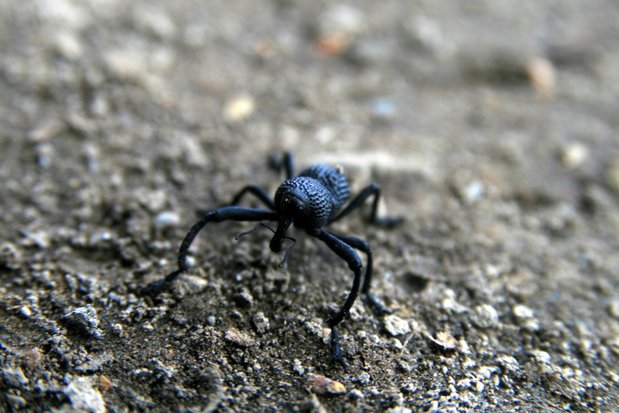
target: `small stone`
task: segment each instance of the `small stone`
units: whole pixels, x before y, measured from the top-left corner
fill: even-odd
[[[249,291],[245,288],[243,288],[238,294],[234,295],[235,296],[233,298],[238,307],[249,308],[253,305],[253,297]]]
[[[545,100],[550,100],[554,96],[556,79],[555,70],[554,66],[550,60],[544,57],[539,56],[535,56],[530,58],[525,67],[530,83],[540,99]]]
[[[103,51],[102,56],[103,62],[109,73],[119,80],[129,82],[134,82],[140,84],[144,84],[147,79],[151,74],[148,65],[148,60],[142,52],[128,49],[114,49]]]
[[[27,401],[23,398],[19,396],[12,394],[6,394],[6,399],[10,406],[16,411],[23,408],[27,406]]]
[[[534,312],[529,308],[523,305],[518,304],[514,306],[512,310],[515,317],[521,326],[530,331],[537,331],[540,327],[539,322],[534,316]]]
[[[502,367],[507,371],[513,373],[517,371],[520,367],[519,363],[518,362],[515,357],[509,356],[502,356],[497,359],[497,361],[501,367]]]
[[[533,350],[530,352],[534,359],[540,364],[550,364],[551,362],[551,358],[550,354],[544,351],[540,350]]]
[[[453,351],[456,349],[458,342],[449,331],[445,330],[437,333],[436,337],[428,336],[432,343],[433,343],[443,350],[446,351]]]
[[[78,378],[73,378],[63,390],[65,395],[71,402],[72,407],[77,411],[90,412],[94,413],[105,412],[106,408],[101,393],[93,387],[90,379],[85,377],[76,377]]]
[[[577,142],[573,142],[561,148],[560,157],[562,162],[564,166],[570,169],[576,168],[582,165],[586,160],[588,156],[588,148],[584,144]]]
[[[258,333],[262,334],[269,330],[270,326],[270,322],[269,318],[267,318],[263,312],[258,312],[254,315],[253,320],[252,320],[255,328]]]
[[[342,383],[333,380],[321,375],[313,374],[309,374],[307,380],[310,390],[311,391],[316,394],[326,396],[332,396],[341,395],[346,393],[346,387]]]
[[[358,375],[356,379],[357,382],[362,385],[368,385],[372,382],[370,374],[366,372],[363,372]]]
[[[295,358],[294,360],[293,358],[293,368],[294,372],[300,375],[304,374],[306,370],[303,366],[300,360]]]
[[[473,181],[465,186],[462,192],[463,197],[469,204],[473,203],[482,197],[486,191],[485,187],[481,182],[477,181]]]
[[[173,211],[164,211],[156,215],[153,222],[154,227],[159,230],[176,226],[181,222],[179,214]]]
[[[163,8],[143,6],[137,8],[134,14],[134,20],[138,28],[142,30],[153,34],[163,39],[167,39],[173,37],[177,31],[176,26],[170,17]]]
[[[48,118],[45,119],[33,129],[29,131],[28,135],[28,139],[33,142],[42,142],[47,141],[59,135],[65,129],[65,124],[60,120],[56,118]]]
[[[175,283],[173,289],[175,297],[181,299],[186,296],[189,296],[198,294],[205,290],[208,286],[208,280],[202,277],[194,275],[189,274],[185,274],[180,277],[179,282]]]
[[[387,98],[378,98],[372,102],[371,109],[371,114],[378,119],[387,120],[393,119],[396,114],[396,105],[391,99]]]
[[[229,122],[235,122],[242,121],[248,118],[252,115],[255,109],[255,103],[253,97],[246,95],[240,95],[230,100],[225,104],[223,112],[224,119]]]
[[[76,34],[76,33],[68,31],[60,31],[55,37],[53,45],[57,52],[65,58],[69,60],[76,60],[80,58],[83,53],[83,49],[82,44]]]
[[[98,384],[97,386],[99,390],[104,391],[108,391],[112,386],[112,382],[107,376],[103,374],[99,376],[98,380]]]
[[[395,315],[389,315],[384,318],[384,325],[387,332],[393,336],[398,336],[406,334],[411,331],[409,322]]]
[[[21,368],[18,367],[14,369],[5,369],[1,372],[5,383],[10,387],[16,388],[20,388],[29,383],[29,379],[25,376]]]
[[[534,312],[529,308],[523,305],[515,305],[512,310],[515,317],[522,320],[524,319],[531,318],[534,316]]]
[[[20,309],[20,314],[27,318],[31,318],[33,314],[33,313],[29,306],[22,306]]]
[[[101,330],[98,328],[99,322],[95,308],[88,304],[86,307],[79,307],[61,317],[65,323],[80,333],[97,339],[101,338],[102,334]]]
[[[24,366],[27,370],[33,370],[37,367],[40,366],[43,359],[43,356],[40,350],[35,348],[26,352],[22,355],[22,362]]]
[[[499,316],[495,309],[491,306],[487,304],[484,304],[476,307],[471,321],[478,327],[486,329],[496,327],[499,321]]]
[[[256,343],[254,339],[250,335],[235,328],[231,328],[226,331],[224,336],[225,340],[239,347],[244,348],[254,346]]]

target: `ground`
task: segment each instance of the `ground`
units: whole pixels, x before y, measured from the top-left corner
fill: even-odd
[[[354,2],[248,1],[9,1],[0,3],[0,164],[2,217],[0,221],[0,411],[482,411],[618,411],[619,363],[619,44],[619,6],[612,0],[434,2],[430,1]],[[392,230],[365,224],[366,209],[334,226],[337,231],[369,240],[375,253],[373,292],[393,313],[378,315],[360,299],[340,328],[347,369],[330,361],[326,317],[343,302],[353,279],[347,266],[318,241],[293,231],[298,241],[285,268],[277,267],[283,256],[269,252],[269,230],[255,232],[236,242],[233,235],[253,228],[253,224],[226,223],[207,226],[191,248],[192,268],[170,290],[152,298],[142,294],[142,287],[174,270],[177,249],[188,228],[207,210],[225,204],[246,183],[260,184],[272,193],[284,177],[268,165],[285,150],[293,152],[299,167],[320,161],[343,165],[356,192],[374,180],[383,186],[381,213],[402,216],[406,221]]]

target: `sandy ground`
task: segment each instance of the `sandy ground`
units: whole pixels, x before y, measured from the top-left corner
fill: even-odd
[[[435,2],[431,1],[352,2],[250,1],[4,1],[0,2],[0,205],[0,410],[5,411],[453,411],[618,411],[619,351],[619,5],[613,0]],[[271,194],[283,179],[267,161],[284,150],[292,150],[300,167],[320,161],[343,165],[357,191],[374,180],[383,184],[384,212],[405,217],[405,223],[391,230],[366,225],[362,212],[336,225],[336,231],[368,239],[375,252],[373,291],[394,313],[378,317],[360,300],[340,328],[347,370],[330,362],[326,317],[344,301],[352,280],[348,267],[324,246],[296,231],[298,242],[285,269],[277,268],[282,256],[268,251],[269,231],[257,231],[236,242],[233,235],[253,228],[253,224],[225,223],[207,227],[191,249],[193,268],[167,292],[149,299],[140,288],[174,270],[176,251],[187,229],[207,210],[225,204],[245,183],[264,185]]]

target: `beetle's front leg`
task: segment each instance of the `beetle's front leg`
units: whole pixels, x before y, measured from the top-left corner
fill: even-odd
[[[180,275],[188,270],[189,266],[187,262],[187,257],[188,251],[195,238],[208,222],[214,222],[216,223],[230,220],[235,221],[254,221],[277,220],[277,214],[273,211],[235,206],[228,206],[209,211],[205,216],[192,226],[182,242],[178,252],[177,270],[173,271],[165,277],[149,284],[143,289],[143,294],[155,295],[163,291]]]
[[[358,295],[361,283],[362,262],[355,250],[347,243],[330,232],[323,230],[319,230],[313,235],[322,241],[334,252],[347,263],[349,267],[354,273],[354,278],[351,290],[345,302],[339,310],[327,320],[327,323],[332,330],[331,335],[331,354],[333,361],[337,362],[345,368],[346,367],[341,350],[339,342],[339,333],[336,327],[341,321],[349,315],[349,312]]]

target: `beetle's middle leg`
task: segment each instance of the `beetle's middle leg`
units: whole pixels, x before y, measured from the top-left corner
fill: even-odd
[[[274,201],[272,199],[268,194],[265,189],[259,186],[255,185],[247,185],[238,192],[234,197],[230,204],[231,205],[238,205],[244,196],[249,193],[255,196],[265,205],[271,210],[274,211],[275,207]]]
[[[356,209],[363,205],[363,204],[368,198],[373,197],[370,215],[367,219],[369,223],[390,227],[402,222],[402,217],[392,217],[390,216],[378,217],[377,212],[381,189],[379,183],[373,183],[366,187],[338,214],[330,220],[330,223],[334,222],[346,216]]]
[[[362,261],[351,245],[330,232],[323,230],[319,230],[313,235],[322,241],[334,252],[347,263],[349,267],[354,273],[354,278],[351,290],[343,306],[333,315],[326,321],[331,329],[331,353],[333,361],[337,362],[346,367],[341,350],[339,342],[339,333],[336,327],[341,321],[349,315],[349,312],[357,297],[361,286],[361,281]]]

